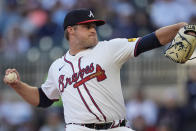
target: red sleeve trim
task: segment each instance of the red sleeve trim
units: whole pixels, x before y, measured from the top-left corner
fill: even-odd
[[[137,42],[135,46],[134,53],[135,58],[137,55],[136,53],[137,49],[137,48],[142,37],[140,37]]]

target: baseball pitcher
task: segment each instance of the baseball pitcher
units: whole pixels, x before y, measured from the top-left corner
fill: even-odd
[[[49,107],[54,101],[58,101],[61,97],[64,108],[64,115],[66,127],[65,128],[66,131],[92,131],[96,130],[121,131],[130,131],[133,129],[126,127],[125,110],[125,106],[121,88],[120,75],[120,70],[123,64],[130,59],[146,51],[165,45],[173,40],[180,28],[188,24],[183,22],[161,28],[150,34],[143,37],[126,39],[127,38],[118,38],[107,41],[98,41],[96,27],[106,24],[103,20],[96,19],[92,11],[87,9],[79,9],[69,12],[65,17],[63,26],[66,37],[69,43],[69,51],[63,56],[52,63],[48,72],[48,78],[41,86],[41,88],[31,86],[21,81],[19,74],[15,69],[7,69],[5,73],[4,82],[9,85],[29,103],[35,106],[42,107]],[[15,74],[15,77],[11,76],[9,74]]]

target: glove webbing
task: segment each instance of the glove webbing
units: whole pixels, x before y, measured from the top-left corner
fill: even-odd
[[[179,33],[178,33],[182,39],[183,40],[187,41],[191,46],[191,43],[184,37]],[[194,57],[187,60],[192,60],[196,58],[196,57]],[[190,53],[190,49],[189,52],[187,53]],[[182,48],[183,48],[183,47],[182,46]],[[188,56],[188,55],[187,54],[187,56]]]

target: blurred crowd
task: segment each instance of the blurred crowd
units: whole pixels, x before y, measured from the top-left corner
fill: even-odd
[[[82,8],[87,8],[92,9],[97,17],[104,20],[108,23],[97,29],[98,35],[100,40],[105,40],[117,37],[121,37],[129,38],[143,36],[151,32],[160,27],[183,21],[188,23],[192,23],[196,24],[196,0],[0,0],[0,56],[5,58],[8,60],[12,60],[19,56],[27,57],[29,53],[33,54],[33,58],[35,58],[35,47],[39,52],[50,51],[57,49],[53,53],[60,53],[61,56],[68,48],[67,42],[64,37],[64,33],[62,25],[65,16],[71,9]],[[188,98],[187,103],[183,106],[179,105],[177,102],[175,93],[166,93],[165,97],[168,98],[162,103],[156,103],[155,101],[146,99],[143,91],[140,89],[135,93],[135,97],[127,101],[127,118],[131,127],[137,131],[196,131],[196,77],[193,73],[187,82],[187,86],[186,90]],[[64,130],[64,126],[62,106],[57,104],[46,110],[38,109],[31,106],[24,102],[11,99],[4,99],[0,97],[0,131],[59,131]],[[192,74],[196,69],[193,69]]]
[[[188,69],[188,78],[185,84],[183,85],[185,86],[183,92],[185,93],[186,99],[183,103],[179,101],[179,94],[174,90],[170,88],[166,89],[162,92],[159,92],[159,96],[161,99],[157,99],[155,100],[151,99],[146,96],[146,90],[140,87],[134,92],[134,96],[129,100],[126,102],[127,112],[127,118],[129,122],[129,126],[136,130],[137,131],[195,131],[196,129],[196,74],[196,66],[190,66]]]

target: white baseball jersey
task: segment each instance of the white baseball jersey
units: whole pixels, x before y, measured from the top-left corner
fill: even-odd
[[[69,54],[69,50],[62,58],[57,59],[51,66],[48,73],[48,77],[44,84],[43,83],[41,87],[44,92],[48,98],[52,100],[62,98],[64,109],[64,115],[66,123],[89,123],[110,122],[114,120],[120,120],[124,119],[126,114],[124,101],[122,92],[121,88],[120,73],[120,69],[123,63],[125,63],[129,58],[134,57],[134,51],[138,38],[128,39],[120,38],[100,42],[94,47],[80,52],[73,56]]]

